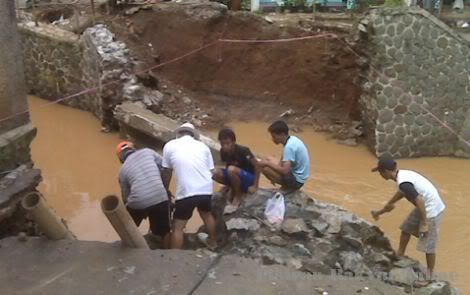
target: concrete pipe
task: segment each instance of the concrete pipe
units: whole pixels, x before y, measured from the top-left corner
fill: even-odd
[[[39,192],[33,192],[26,195],[23,199],[21,203],[22,207],[29,213],[30,213],[34,220],[38,225],[40,230],[47,238],[52,240],[69,239],[75,239],[74,235],[70,232],[60,217],[56,215],[54,211],[48,207],[43,197]]]
[[[135,223],[129,214],[122,201],[116,195],[110,195],[101,200],[101,208],[103,212],[106,216],[122,240],[124,244],[128,247],[135,248],[144,248],[149,249],[148,245],[143,236],[139,231]]]

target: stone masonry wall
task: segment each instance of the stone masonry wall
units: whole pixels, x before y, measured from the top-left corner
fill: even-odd
[[[64,104],[91,112],[101,120],[103,126],[110,128],[118,125],[113,118],[112,109],[118,104],[123,100],[123,85],[132,79],[131,71],[134,65],[128,55],[128,50],[124,43],[114,40],[114,35],[103,25],[99,25],[86,29],[84,33],[80,35],[46,24],[41,24],[37,26],[26,18],[19,26],[25,63],[26,84],[30,94],[34,94],[46,99],[55,100],[81,92],[87,89],[93,89],[89,92],[61,101]]]
[[[71,32],[44,25],[36,27],[34,22],[19,23],[19,28],[25,64],[25,73],[27,87],[30,93],[37,95],[43,98],[54,100],[77,92],[81,87],[82,72],[80,67],[81,55],[81,48],[79,42],[79,36]],[[77,106],[77,102],[66,101],[65,103]],[[85,107],[84,102],[81,102],[83,107]]]
[[[364,126],[370,148],[379,156],[387,154],[397,157],[448,156],[470,157],[470,147],[441,124],[438,120],[444,123],[468,142],[470,138],[470,50],[469,43],[456,34],[447,26],[424,10],[403,8],[395,9],[372,10],[362,19],[359,25],[360,46],[365,57],[362,62],[363,94],[360,99]]]

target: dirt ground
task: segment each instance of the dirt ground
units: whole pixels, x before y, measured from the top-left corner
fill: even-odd
[[[173,112],[185,112],[186,106],[180,102],[182,97],[188,97],[194,102],[195,108],[204,110],[201,120],[204,126],[216,127],[230,121],[249,120],[273,120],[288,110],[292,110],[285,118],[299,126],[306,124],[313,125],[322,130],[334,124],[344,124],[359,119],[357,101],[360,95],[360,87],[354,83],[358,73],[356,57],[344,44],[347,33],[335,30],[339,39],[325,38],[282,43],[253,44],[221,43],[201,51],[189,57],[158,69],[155,73],[159,81],[159,89],[175,97],[168,102],[173,105]],[[218,13],[205,6],[205,13],[198,8],[189,8],[183,5],[159,3],[150,9],[143,9],[130,16],[123,13],[105,17],[105,21],[116,34],[117,38],[126,42],[133,57],[142,62],[144,68],[175,58],[220,38],[231,39],[274,39],[298,37],[325,33],[322,29],[316,27],[305,19],[292,21],[273,18],[274,20],[244,12],[228,12]]]

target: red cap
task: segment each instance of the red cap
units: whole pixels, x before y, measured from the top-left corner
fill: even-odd
[[[132,143],[128,141],[123,141],[118,144],[116,148],[116,153],[119,159],[120,157],[121,159],[122,153],[123,151],[127,149],[132,149],[133,147]]]

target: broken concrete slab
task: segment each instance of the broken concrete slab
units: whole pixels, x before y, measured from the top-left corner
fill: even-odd
[[[189,294],[202,279],[214,260],[202,252],[167,250],[154,251],[141,249],[130,249],[99,242],[71,241],[50,241],[39,238],[30,238],[25,242],[21,242],[14,238],[0,240],[0,284],[2,288],[2,294],[172,294]]]
[[[8,174],[0,180],[0,221],[10,217],[16,209],[18,203],[22,200],[22,196],[28,192],[34,190],[41,180],[41,172],[37,169],[31,169],[24,165],[22,165]]]
[[[377,280],[364,278],[352,280],[342,277],[309,274],[292,270],[280,265],[265,266],[256,261],[233,255],[221,257],[202,251],[162,250],[129,249],[101,242],[73,241],[50,241],[40,238],[29,238],[25,241],[20,241],[16,238],[0,239],[0,285],[4,294],[149,294],[285,294],[311,294],[315,288],[323,288],[331,294],[348,294],[352,291],[367,290],[373,294],[404,295],[402,290]]]
[[[120,127],[125,130],[127,126],[163,143],[165,143],[175,138],[174,130],[181,125],[177,122],[163,115],[154,113],[151,111],[146,109],[137,103],[125,102],[122,104],[117,106],[114,112],[115,119],[119,121]],[[201,134],[200,141],[206,144],[211,150],[215,162],[220,162],[220,157],[219,152],[220,148],[220,144],[212,139]]]
[[[237,294],[315,294],[314,289],[323,289],[330,294],[350,294],[363,291],[368,290],[367,294],[384,294],[391,295],[406,294],[400,289],[386,284],[380,281],[366,278],[362,279],[350,279],[343,277],[331,276],[315,274],[314,275],[292,270],[286,267],[277,265],[261,265],[255,260],[241,258],[237,256],[224,256],[216,266],[210,270],[211,276],[202,282],[200,286],[193,294],[222,294],[226,295]]]
[[[30,144],[36,135],[37,129],[33,127],[31,123],[27,123],[6,132],[0,135],[0,172],[4,172],[6,170],[11,170],[15,169],[18,165],[18,163],[22,164],[31,162],[30,152],[29,148]],[[1,177],[4,175],[0,175],[0,179]]]

